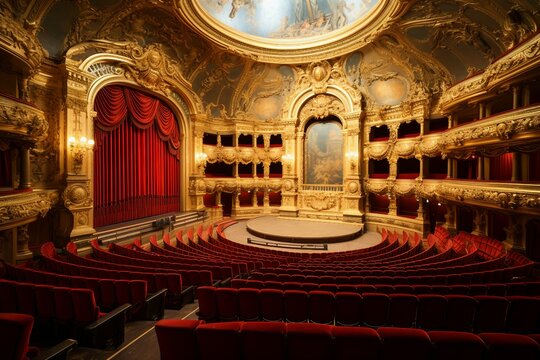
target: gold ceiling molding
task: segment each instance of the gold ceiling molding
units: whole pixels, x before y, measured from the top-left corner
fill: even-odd
[[[440,103],[441,108],[445,111],[465,101],[480,97],[496,87],[502,86],[510,82],[515,78],[528,72],[540,66],[540,34],[537,35],[516,48],[487,67],[482,73],[466,79],[446,90],[441,98]]]
[[[193,30],[222,48],[252,59],[256,61],[281,64],[295,64],[304,63],[337,57],[349,53],[370,43],[399,20],[403,16],[414,1],[410,0],[381,0],[370,13],[369,15],[352,26],[348,26],[324,35],[305,38],[287,39],[271,39],[254,36],[234,30],[222,24],[207,14],[198,2],[194,0],[176,0],[175,10],[179,18]]]
[[[18,21],[13,18],[11,13],[7,9],[0,6],[0,47],[5,51],[11,54],[26,65],[25,71],[29,74],[36,74],[40,67],[45,56],[45,52],[37,39],[36,34],[39,27],[26,23],[26,28]]]

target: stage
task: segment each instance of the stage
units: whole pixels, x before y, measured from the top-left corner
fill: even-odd
[[[285,218],[274,216],[263,216],[248,220],[241,220],[225,229],[225,235],[229,240],[258,247],[269,247],[248,241],[259,240],[263,242],[271,243],[280,250],[299,251],[314,252],[321,252],[315,246],[321,244],[327,245],[327,251],[343,251],[359,249],[373,246],[381,242],[381,235],[375,232],[368,232],[363,235],[363,224],[357,224],[296,218]]]

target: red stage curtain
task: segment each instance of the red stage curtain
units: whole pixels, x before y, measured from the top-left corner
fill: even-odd
[[[96,98],[95,107],[98,114],[95,129],[94,175],[95,179],[94,194],[94,225],[98,227],[179,210],[180,184],[178,154],[179,144],[176,120],[173,113],[158,100],[132,89],[115,86],[110,86],[100,90]]]
[[[506,153],[496,157],[490,158],[490,180],[503,181],[507,181],[511,180],[512,174],[512,153]]]

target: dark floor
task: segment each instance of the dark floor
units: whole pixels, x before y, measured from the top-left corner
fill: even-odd
[[[155,322],[151,321],[134,321],[126,324],[125,329],[125,340],[123,345],[117,349],[109,351],[95,349],[82,347],[78,347],[69,354],[69,359],[82,359],[103,360],[107,359],[124,360],[144,359],[145,360],[160,360],[160,355],[157,340],[154,329]],[[185,305],[181,310],[165,310],[165,319],[169,319],[173,318],[180,319],[197,319],[195,313],[198,309],[198,305],[197,302]]]

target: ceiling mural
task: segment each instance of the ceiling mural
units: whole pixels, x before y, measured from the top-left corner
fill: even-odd
[[[254,36],[273,39],[301,38],[325,34],[355,23],[365,17],[380,0],[198,0],[207,13],[222,24],[241,32]]]
[[[6,0],[0,2],[0,9],[20,21],[29,32],[35,35],[53,62],[61,63],[68,49],[87,41],[102,40],[117,42],[134,42],[146,48],[155,44],[171,59],[184,79],[188,82],[208,115],[228,119],[247,119],[264,122],[278,121],[283,115],[288,102],[309,86],[316,92],[323,92],[326,85],[331,84],[344,88],[368,107],[391,107],[418,98],[437,99],[450,85],[481,71],[506,51],[538,32],[540,21],[538,0],[435,0],[431,1],[401,0],[131,0]],[[240,32],[250,39],[259,39],[266,47],[256,48],[237,42]],[[74,59],[82,61],[97,49],[83,48]],[[205,18],[211,19],[203,26],[198,27]],[[232,42],[218,42],[223,38],[232,39]],[[218,25],[232,30],[226,33]],[[278,44],[292,44],[282,48]]]

